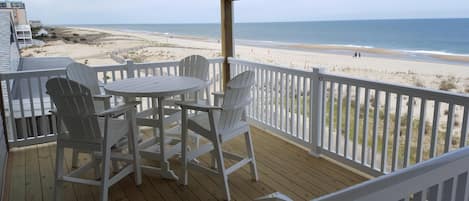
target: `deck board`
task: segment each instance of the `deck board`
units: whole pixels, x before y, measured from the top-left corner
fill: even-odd
[[[283,193],[295,200],[308,200],[365,181],[365,178],[324,159],[311,157],[308,152],[285,141],[256,128],[252,128],[253,134],[253,140],[260,181],[256,182],[252,181],[249,167],[245,166],[231,175],[229,182],[233,200],[252,200],[257,197],[278,191]],[[55,147],[53,143],[38,145],[17,149],[11,152],[8,173],[10,184],[9,194],[10,201],[21,201],[38,200],[47,201],[53,199],[53,181],[55,158]],[[122,200],[135,201],[165,201],[192,200],[196,201],[215,200],[222,200],[223,192],[218,178],[200,173],[191,171],[189,175],[189,186],[181,186],[174,181],[166,180],[156,177],[144,176],[142,186],[136,187],[132,174],[110,188],[110,201]],[[97,187],[65,183],[66,201],[98,201],[99,191]],[[233,150],[240,154],[245,154],[244,138],[240,136],[234,139],[222,148],[226,150]],[[71,151],[66,151],[65,171],[71,171]],[[88,155],[80,154],[80,165],[90,160]],[[173,168],[178,169],[180,164],[174,159],[170,161]],[[209,161],[209,156],[203,156],[200,161],[206,165]],[[92,171],[85,176],[93,176]],[[231,160],[225,164],[234,164]],[[156,163],[149,161],[144,161],[148,163]]]

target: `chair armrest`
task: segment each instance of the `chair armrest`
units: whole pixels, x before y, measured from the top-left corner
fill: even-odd
[[[201,104],[193,102],[176,102],[176,105],[178,105],[183,109],[188,109],[205,112],[208,112],[212,110],[222,110],[222,108],[217,106],[213,106],[209,105]]]
[[[216,96],[214,97],[218,96],[219,96],[219,97],[224,95],[224,92],[212,92],[212,95]]]
[[[48,111],[54,115],[57,115],[57,110],[56,109],[52,109]]]
[[[141,103],[138,101],[134,101],[136,102],[132,102],[117,106],[118,107],[111,108],[107,110],[100,112],[95,115],[99,116],[115,116],[120,115],[128,111],[136,106]]]
[[[110,95],[93,95],[93,99],[97,101],[105,101],[110,99],[111,98],[113,97]]]
[[[220,106],[221,104],[221,100],[222,100],[224,96],[224,92],[212,92],[212,94],[214,97],[214,103],[215,105]]]

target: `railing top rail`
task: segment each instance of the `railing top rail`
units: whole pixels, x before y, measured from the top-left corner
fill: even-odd
[[[426,175],[431,172],[455,162],[460,161],[465,161],[469,160],[469,147],[466,147],[423,162],[417,164],[408,168],[402,169],[390,174],[382,176],[378,178],[361,183],[348,188],[343,189],[334,193],[332,193],[314,200],[314,201],[329,200],[355,200],[367,195],[371,192],[378,192],[389,187],[399,185],[404,182],[419,176]],[[422,181],[422,185],[431,185],[429,184]],[[459,167],[466,170],[467,170],[467,166]],[[452,174],[455,172],[445,172],[445,174]],[[440,175],[443,177],[445,175]]]
[[[469,105],[469,95],[451,92],[439,90],[417,87],[410,86],[396,83],[388,83],[379,81],[375,81],[361,78],[355,78],[350,76],[342,75],[337,75],[330,73],[324,72],[319,75],[320,79],[345,84],[349,84],[365,88],[381,90],[382,91],[387,91],[393,93],[405,95],[410,95],[414,97],[420,97],[425,98],[431,100],[435,100],[462,105]]]
[[[89,66],[91,67],[97,71],[106,71],[119,70],[123,69],[126,65],[127,64],[118,64],[114,65],[105,65]]]
[[[37,70],[26,71],[8,72],[4,72],[0,73],[0,80],[6,80],[20,78],[27,78],[33,76],[38,77],[42,76],[57,75],[65,74],[65,69],[63,68],[59,68],[55,69],[51,69]]]
[[[19,78],[37,77],[53,75],[58,75],[65,74],[66,68],[57,68],[55,69],[29,70],[29,71],[5,72],[0,73],[0,80],[16,79]],[[141,68],[152,67],[162,67],[178,65],[180,61],[160,61],[162,62],[139,63],[134,64],[137,69]],[[127,64],[118,64],[114,65],[102,65],[90,66],[98,72],[107,71],[120,70],[124,68]],[[208,59],[209,63],[219,63],[225,60],[222,58],[211,58],[213,59]]]
[[[250,65],[256,66],[257,67],[263,69],[273,70],[278,72],[287,73],[304,76],[308,77],[308,75],[312,76],[313,71],[309,71],[297,69],[288,68],[280,66],[268,64],[265,64],[254,62],[238,59],[233,58],[229,58],[228,61],[231,64]]]

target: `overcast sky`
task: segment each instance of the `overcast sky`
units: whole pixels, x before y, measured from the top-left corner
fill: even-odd
[[[334,20],[373,19],[406,18],[469,18],[469,0],[240,0],[235,2],[235,22],[303,21]],[[196,23],[219,22],[219,0],[25,0],[29,19],[38,19],[47,24],[104,24],[145,23]]]

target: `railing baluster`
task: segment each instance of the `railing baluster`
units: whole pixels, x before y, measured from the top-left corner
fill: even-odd
[[[469,124],[468,119],[469,121],[469,107],[467,104],[465,107],[464,105],[463,120],[461,129],[460,146],[461,147],[465,147],[467,143],[468,128]],[[469,179],[468,182],[469,184]]]
[[[351,95],[351,85],[349,84],[347,84],[347,89],[346,104],[345,129],[345,134],[344,139],[345,137],[344,150],[344,157],[348,158],[348,150],[350,131],[350,121]]]
[[[290,82],[291,80],[290,89],[291,87],[290,96],[290,133],[291,135],[295,135],[294,130],[294,112],[295,94],[295,85],[294,83],[295,77],[292,73],[291,77]]]
[[[24,105],[23,101],[24,101],[23,97],[23,93],[21,89],[21,87],[22,79],[18,79],[18,84],[17,82],[18,88],[21,90],[18,90],[19,103],[20,103],[21,124],[23,138],[25,141],[28,137],[28,131],[27,129],[25,116],[24,109]]]
[[[273,83],[273,73],[270,69],[269,72],[269,103],[269,122],[270,126],[272,126],[274,125],[273,120],[274,113],[273,109],[274,103],[273,95],[274,96],[273,92],[274,87],[272,81]]]
[[[10,82],[13,80],[6,79],[8,80],[5,80],[8,99],[9,108],[10,116],[10,120],[12,125],[13,137],[13,142],[16,142],[18,139],[16,123],[15,119],[14,110],[13,98],[11,92],[12,88]],[[11,141],[11,139],[7,139],[10,141]]]
[[[285,118],[284,113],[285,97],[286,97],[284,93],[284,88],[286,85],[284,78],[284,74],[282,73],[280,73],[280,108],[279,106],[280,112],[280,130],[286,132],[286,126],[284,126],[284,122]]]
[[[381,156],[382,154],[381,161],[381,172],[385,173],[387,169],[388,144],[389,128],[389,120],[390,100],[390,92],[386,91],[385,102],[384,122],[383,129],[382,147],[382,151]]]
[[[44,99],[43,95],[42,84],[41,77],[37,77],[38,90],[40,103],[41,113],[40,122],[41,120],[41,129],[42,133],[41,134],[45,136],[46,134],[47,136],[46,125],[46,116],[44,104]]]
[[[401,94],[397,94],[397,99],[395,117],[395,122],[394,126],[395,126],[394,130],[393,149],[392,170],[393,172],[397,169],[399,152],[400,136],[401,112],[402,95]]]
[[[279,88],[278,79],[278,72],[274,72],[274,88],[275,92],[274,97],[275,95],[274,101],[275,99],[275,105],[274,110],[275,108],[274,115],[274,122],[275,120],[274,126],[276,129],[280,129],[278,122],[279,108],[284,108],[280,106],[279,107],[278,92],[279,94],[278,86]]]
[[[303,85],[302,95],[303,95],[302,107],[303,111],[302,116],[303,117],[302,122],[303,127],[302,138],[301,138],[304,142],[305,140],[305,135],[306,137],[309,132],[307,132],[307,109],[306,111],[307,105],[307,98],[306,98],[308,93],[307,92],[307,79],[306,77],[302,77]]]
[[[365,105],[364,112],[363,131],[363,135],[362,140],[363,138],[362,145],[362,158],[361,163],[362,165],[366,165],[367,158],[368,140],[368,133],[369,107],[369,91],[371,91],[367,88],[365,88]]]
[[[404,155],[403,168],[407,167],[409,163],[410,158],[412,134],[413,128],[413,104],[414,98],[413,96],[409,96],[408,105],[407,118],[406,127],[406,131],[405,150]]]
[[[261,97],[260,95],[261,101],[261,114],[260,119],[264,124],[268,123],[266,121],[266,105],[265,101],[266,93],[266,87],[265,80],[266,82],[265,74],[265,70],[263,69],[261,69]]]
[[[417,148],[416,159],[416,163],[419,163],[422,159],[423,154],[423,150],[425,134],[426,116],[426,106],[427,100],[423,98],[422,100],[421,98],[421,105],[419,121],[418,137]]]
[[[222,75],[223,77],[222,73],[223,75],[222,66],[223,66],[222,63],[219,63],[218,66],[218,77],[219,87],[219,91],[223,91],[223,80]]]
[[[53,133],[57,135],[58,134],[57,125],[57,119],[55,115],[51,114],[52,130],[51,128],[52,132]],[[53,110],[55,106],[52,100],[49,95],[50,104],[50,108]],[[47,80],[51,79],[51,76],[48,76]]]
[[[371,168],[374,169],[375,167],[375,163],[377,150],[378,134],[379,121],[380,101],[380,90],[375,90],[375,100],[374,104],[373,125],[372,147],[371,164]]]
[[[338,83],[338,93],[337,112],[337,122],[336,129],[337,127],[336,134],[336,153],[339,154],[340,152],[340,139],[342,132],[342,83]]]
[[[301,78],[300,76],[296,76],[296,110],[296,134],[297,138],[300,138],[300,104],[300,97],[301,93],[300,88],[300,82]]]
[[[326,99],[326,88],[327,82],[324,80],[322,80],[322,89],[323,95],[322,93],[321,110],[321,114],[323,114],[321,117],[321,148],[324,148],[325,138],[326,133],[325,130],[326,114],[325,109],[327,104]]]
[[[210,65],[212,72],[212,82],[211,84],[212,92],[217,92],[217,88],[216,90],[217,85],[216,68],[216,64],[210,64]],[[230,66],[235,68],[236,69],[237,69],[236,65],[230,65]],[[209,97],[212,95],[208,94]]]
[[[437,151],[437,141],[439,125],[440,103],[439,101],[435,101],[434,108],[433,120],[432,127],[431,145],[430,150],[430,158],[432,158],[436,155]]]
[[[466,175],[465,190],[466,188],[465,193],[464,197],[463,195],[464,199],[462,200],[466,201],[469,200],[469,189],[468,191],[469,187],[469,172],[467,172]]]
[[[356,161],[358,141],[359,129],[359,125],[360,101],[360,88],[361,87],[357,86],[355,88],[355,107],[354,130],[354,134],[353,147],[352,160]]]
[[[334,92],[335,84],[334,82],[330,82],[330,86],[329,91],[330,89],[329,96],[330,94],[329,107],[329,127],[328,144],[328,150],[331,151],[333,130],[334,116],[334,98],[335,94]]]
[[[34,138],[37,138],[38,136],[37,125],[35,113],[34,101],[32,91],[32,87],[31,78],[28,78],[27,81],[28,87],[29,99],[30,103],[31,119],[32,128],[31,132],[32,132]]]
[[[114,69],[112,72],[112,78],[113,82],[116,81],[116,75]],[[114,103],[117,103],[117,98],[118,97],[114,96],[113,95]]]
[[[290,77],[287,73],[285,76],[285,80],[286,84],[285,83],[286,95],[286,103],[285,120],[285,132],[288,133],[289,129],[289,122],[290,104],[290,86],[289,88],[290,82]]]
[[[454,113],[455,107],[454,109],[454,104],[450,103],[449,102],[448,117],[446,131],[445,141],[444,148],[444,153],[445,153],[449,152],[451,144],[452,144],[452,137],[454,122]]]
[[[256,99],[255,97],[256,103],[255,102],[256,108],[256,117],[255,115],[256,120],[261,121],[260,116],[260,109],[261,103],[260,98],[260,94],[261,86],[262,88],[260,81],[261,83],[261,74],[260,76],[261,69],[257,68],[256,71],[256,85],[257,83],[256,90]]]

